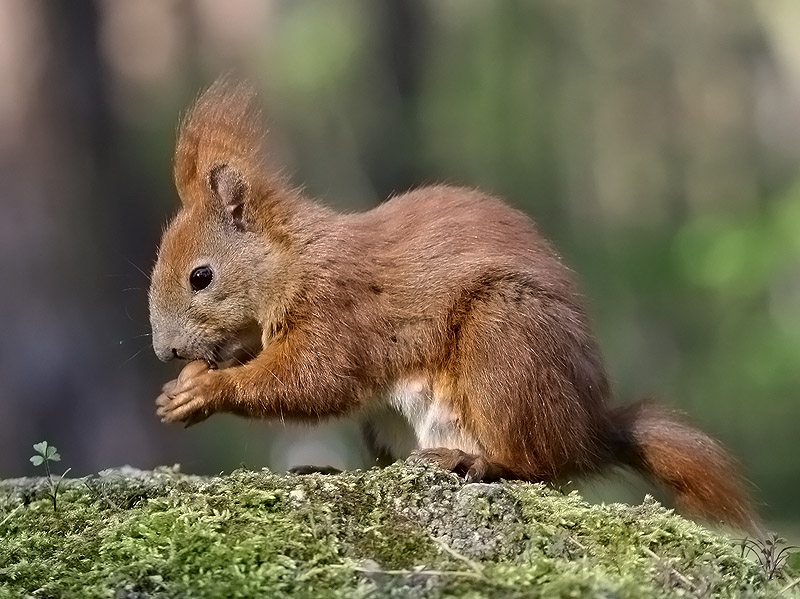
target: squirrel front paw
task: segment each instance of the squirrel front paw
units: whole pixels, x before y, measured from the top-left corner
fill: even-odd
[[[164,423],[184,422],[187,427],[204,420],[216,411],[216,405],[222,378],[219,371],[211,369],[205,361],[197,360],[187,364],[176,379],[165,384],[161,393],[156,400],[157,409],[156,413]]]

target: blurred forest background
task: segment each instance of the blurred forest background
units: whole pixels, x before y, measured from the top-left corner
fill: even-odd
[[[793,0],[663,2],[659,0],[404,1],[126,0],[79,1],[0,0],[0,318],[0,477],[33,474],[30,445],[44,439],[56,445],[75,476],[126,463],[143,468],[180,462],[186,471],[200,473],[311,462],[352,467],[363,465],[360,447],[348,425],[296,429],[220,416],[189,430],[165,427],[155,418],[153,399],[178,366],[158,364],[150,347],[146,291],[161,227],[178,206],[170,171],[177,119],[201,88],[231,69],[252,79],[260,89],[269,121],[273,156],[311,193],[344,210],[367,209],[389,195],[423,183],[444,181],[478,186],[501,195],[533,216],[577,273],[621,402],[648,393],[679,409],[732,448],[753,484],[764,515],[779,532],[796,536],[800,530],[800,28],[800,2]],[[587,486],[593,496],[640,501],[640,484]]]

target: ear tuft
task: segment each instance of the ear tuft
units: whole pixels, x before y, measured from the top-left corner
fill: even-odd
[[[244,228],[242,215],[248,190],[248,186],[238,171],[226,164],[220,164],[211,169],[208,176],[208,185],[226,211],[232,218],[237,227]]]
[[[249,173],[258,172],[262,156],[264,131],[261,122],[261,115],[255,90],[250,84],[232,81],[227,78],[220,78],[198,98],[180,125],[174,163],[175,182],[184,205],[201,200],[207,193],[207,186],[214,181],[223,200],[234,199],[237,188],[242,187]],[[236,170],[229,168],[228,164],[236,164]],[[226,167],[213,174],[212,170],[220,169]]]

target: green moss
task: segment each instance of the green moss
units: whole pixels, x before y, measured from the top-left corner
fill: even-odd
[[[166,468],[150,473],[128,470],[108,473],[86,480],[67,480],[55,514],[40,478],[0,482],[0,597],[108,597],[123,598],[172,597],[341,597],[380,596],[413,597],[569,597],[772,596],[780,584],[765,582],[758,566],[739,557],[731,541],[666,511],[651,500],[640,506],[589,506],[575,494],[564,496],[542,485],[516,483],[467,485],[449,473],[397,463],[383,470],[357,471],[334,476],[293,476],[243,470],[215,478],[191,477]]]

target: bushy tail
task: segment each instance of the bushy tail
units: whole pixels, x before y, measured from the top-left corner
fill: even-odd
[[[648,402],[642,402],[614,410],[611,414],[613,437],[611,445],[617,459],[649,479],[667,487],[675,494],[676,502],[688,512],[713,520],[720,520],[747,531],[758,532],[759,526],[744,483],[731,456],[715,441],[700,431],[682,422],[673,414]]]

